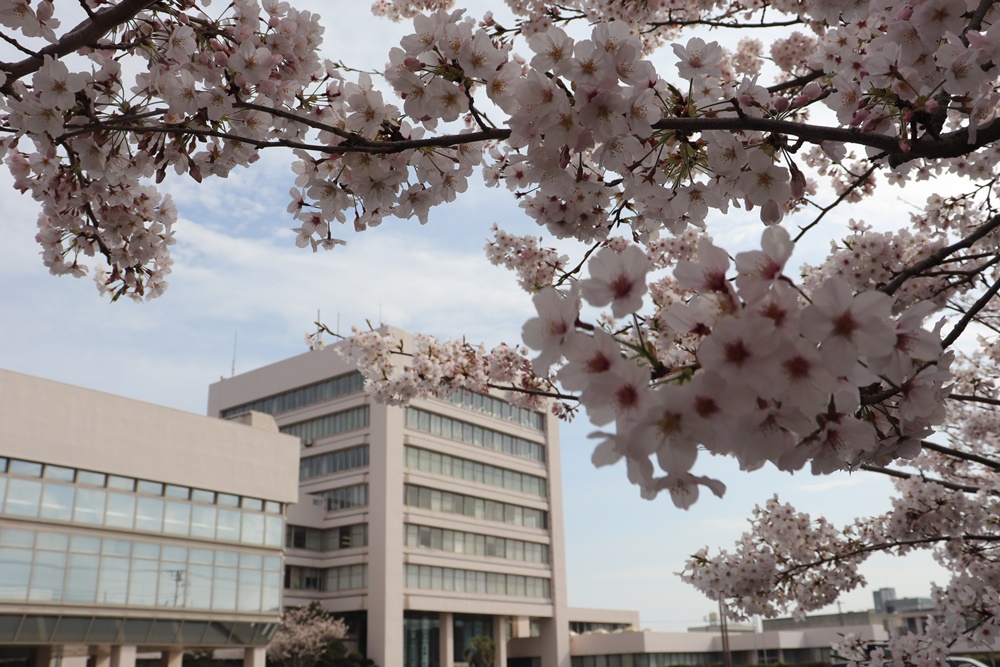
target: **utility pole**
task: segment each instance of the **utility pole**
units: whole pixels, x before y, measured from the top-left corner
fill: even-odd
[[[722,598],[720,596],[719,601],[720,624],[723,652],[723,661],[724,667],[732,667],[732,657],[730,648],[728,627],[728,623]]]

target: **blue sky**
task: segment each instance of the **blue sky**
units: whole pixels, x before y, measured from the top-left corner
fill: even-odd
[[[488,190],[475,183],[455,203],[433,210],[428,226],[393,219],[358,236],[345,230],[348,246],[317,254],[294,247],[293,223],[285,210],[292,181],[289,154],[270,153],[251,168],[202,184],[172,175],[162,186],[174,196],[179,212],[174,270],[166,296],[148,303],[108,303],[100,298],[90,279],[54,278],[43,268],[34,239],[37,208],[30,198],[13,190],[6,170],[0,176],[7,236],[0,248],[0,278],[5,286],[0,324],[0,367],[196,412],[204,412],[208,384],[230,373],[235,350],[235,370],[241,372],[305,351],[303,337],[321,310],[324,322],[345,332],[370,320],[443,337],[462,337],[487,343],[518,342],[523,321],[535,314],[529,296],[520,291],[513,276],[489,264],[481,250],[495,221],[514,233],[539,233],[506,190]],[[890,484],[870,475],[792,476],[768,470],[743,475],[729,461],[701,459],[700,473],[720,476],[730,488],[724,500],[706,496],[689,511],[676,510],[668,498],[643,502],[618,467],[595,470],[590,464],[589,424],[582,418],[562,429],[564,500],[568,552],[569,602],[576,606],[639,609],[643,626],[674,631],[700,624],[716,605],[675,577],[687,556],[704,545],[728,547],[738,538],[754,505],[776,493],[804,509],[843,525],[857,515],[887,510]],[[380,67],[395,39],[407,32],[406,27],[368,17],[365,4],[338,3],[336,20],[326,20],[325,54],[354,66]],[[944,581],[944,575],[926,554],[900,559],[876,558],[864,569],[871,588],[894,586],[900,596],[926,596],[932,580]],[[814,234],[792,261],[816,260],[847,217],[889,218],[900,213],[898,193],[891,191],[863,207],[829,216],[826,235]],[[733,216],[710,223],[715,239],[732,253],[757,243],[762,229],[755,216]],[[870,589],[844,596],[844,611],[871,608]]]

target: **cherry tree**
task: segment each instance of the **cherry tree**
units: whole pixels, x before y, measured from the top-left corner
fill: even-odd
[[[315,667],[336,641],[343,640],[347,635],[347,626],[343,620],[333,618],[317,602],[307,606],[288,609],[282,615],[282,621],[267,648],[267,654],[269,659],[287,667]]]
[[[775,500],[756,511],[749,532],[732,553],[698,553],[683,575],[739,615],[816,609],[863,581],[856,567],[868,554],[930,548],[955,576],[935,594],[944,615],[926,636],[896,640],[891,661],[922,663],[941,655],[959,638],[986,642],[1000,629],[1000,590],[996,418],[998,243],[997,189],[1000,29],[994,0],[567,0],[506,0],[511,20],[472,16],[445,0],[379,0],[374,11],[413,24],[376,78],[319,56],[323,30],[317,16],[278,0],[236,0],[221,7],[191,0],[83,0],[57,8],[51,0],[0,0],[0,36],[17,57],[0,64],[0,148],[18,189],[37,199],[42,259],[54,274],[93,274],[99,289],[114,299],[158,297],[166,286],[177,211],[157,186],[170,172],[200,181],[251,165],[264,149],[290,149],[295,180],[288,207],[298,246],[315,250],[341,246],[346,226],[360,232],[394,217],[428,221],[432,208],[455,201],[474,178],[511,192],[526,215],[552,236],[584,244],[574,259],[536,238],[496,230],[485,250],[491,262],[509,267],[538,310],[515,343],[490,349],[418,336],[411,349],[379,332],[358,332],[348,347],[377,399],[398,402],[461,388],[507,391],[519,405],[550,406],[566,418],[583,411],[596,428],[595,465],[623,462],[628,477],[648,499],[665,492],[678,507],[690,507],[703,487],[720,496],[725,483],[698,473],[699,455],[732,456],[745,471],[767,466],[822,475],[844,470],[891,476],[899,486],[892,512],[838,530]],[[884,187],[910,185],[925,203],[909,216],[835,226],[836,215]],[[759,228],[760,248],[731,254],[711,228],[723,215]],[[788,266],[797,242],[818,234],[838,240],[816,265]]]

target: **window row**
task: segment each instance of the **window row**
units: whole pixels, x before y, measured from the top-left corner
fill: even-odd
[[[23,529],[3,528],[0,532],[0,600],[92,604],[111,606],[178,608],[226,611],[267,612],[280,610],[281,559],[277,556],[264,556],[217,549],[190,548],[147,542]]]
[[[283,520],[281,516],[158,498],[30,479],[0,477],[0,515],[43,519],[132,531],[137,531],[280,548],[282,544]]]
[[[322,529],[289,525],[286,529],[286,547],[300,549],[325,552],[343,549],[366,547],[368,543],[368,524],[363,523],[334,528]]]
[[[406,587],[412,589],[435,590],[529,598],[551,599],[550,579],[489,572],[484,572],[411,564],[405,564]]]
[[[340,433],[367,427],[370,419],[369,406],[365,405],[359,407],[324,416],[319,418],[281,427],[280,432],[298,437],[305,443]]]
[[[369,463],[369,445],[364,445],[340,450],[306,458],[300,459],[300,480],[305,480],[316,477],[327,475],[346,470],[367,467]]]
[[[367,588],[368,564],[356,564],[323,569],[293,566],[286,566],[284,584],[286,589],[293,590],[306,590],[330,592],[335,591],[354,590]]]
[[[532,528],[547,529],[547,513],[541,510],[444,491],[411,485],[405,485],[405,497],[404,502],[408,506],[461,515],[483,520],[499,522]]]
[[[455,389],[450,398],[451,402],[464,408],[477,411],[540,431],[544,431],[545,419],[544,415],[534,410],[518,407],[498,398],[470,391],[466,389]]]
[[[692,667],[716,665],[722,661],[719,653],[656,653],[622,654],[587,656],[572,656],[571,661],[571,667],[677,667],[681,666]]]
[[[407,547],[432,549],[455,553],[538,563],[549,563],[549,549],[548,545],[513,539],[410,524],[405,525],[405,542]]]
[[[173,499],[188,500],[204,504],[215,504],[228,507],[240,508],[280,515],[282,511],[281,504],[277,502],[194,488],[116,475],[76,469],[55,465],[0,457],[0,473],[6,472],[10,475],[37,478],[136,493],[141,495],[164,496]]]
[[[536,461],[545,461],[544,445],[497,431],[428,412],[417,408],[406,407],[406,427],[449,439]]]
[[[223,419],[250,411],[257,411],[274,415],[294,409],[344,396],[361,392],[363,388],[364,380],[360,373],[354,372],[324,381],[227,409],[222,412]]]
[[[546,480],[540,477],[431,451],[411,446],[406,446],[406,467],[447,476],[527,494],[546,497]]]
[[[361,484],[338,488],[326,491],[319,494],[326,499],[328,511],[333,511],[368,505],[368,483]]]

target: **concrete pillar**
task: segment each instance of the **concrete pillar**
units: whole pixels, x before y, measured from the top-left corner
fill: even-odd
[[[368,471],[369,501],[368,595],[367,599],[368,657],[381,667],[398,667],[404,663],[403,645],[404,603],[403,529],[402,531],[404,462],[403,436],[404,414],[403,408],[373,402],[370,406],[370,458]]]
[[[439,615],[439,643],[440,667],[454,667],[454,627],[453,614],[448,612],[441,612]]]
[[[132,645],[116,645],[111,647],[110,662],[110,667],[135,667],[136,663],[136,646]]]
[[[173,648],[161,652],[160,667],[182,667],[184,650],[179,648]]]
[[[513,637],[520,638],[531,637],[531,622],[530,617],[524,616],[518,616],[513,618],[514,632]]]
[[[261,646],[259,647],[247,647],[244,652],[243,667],[265,667],[266,663],[266,647]]]
[[[493,616],[493,636],[496,649],[495,656],[494,667],[506,667],[507,663],[507,626],[506,617],[502,616]]]
[[[41,646],[35,650],[33,663],[33,667],[50,667],[53,663],[58,661],[55,657],[52,646]]]
[[[102,646],[98,647],[91,647],[91,654],[88,663],[88,667],[110,667],[110,662],[111,658],[109,650],[106,646]]]

